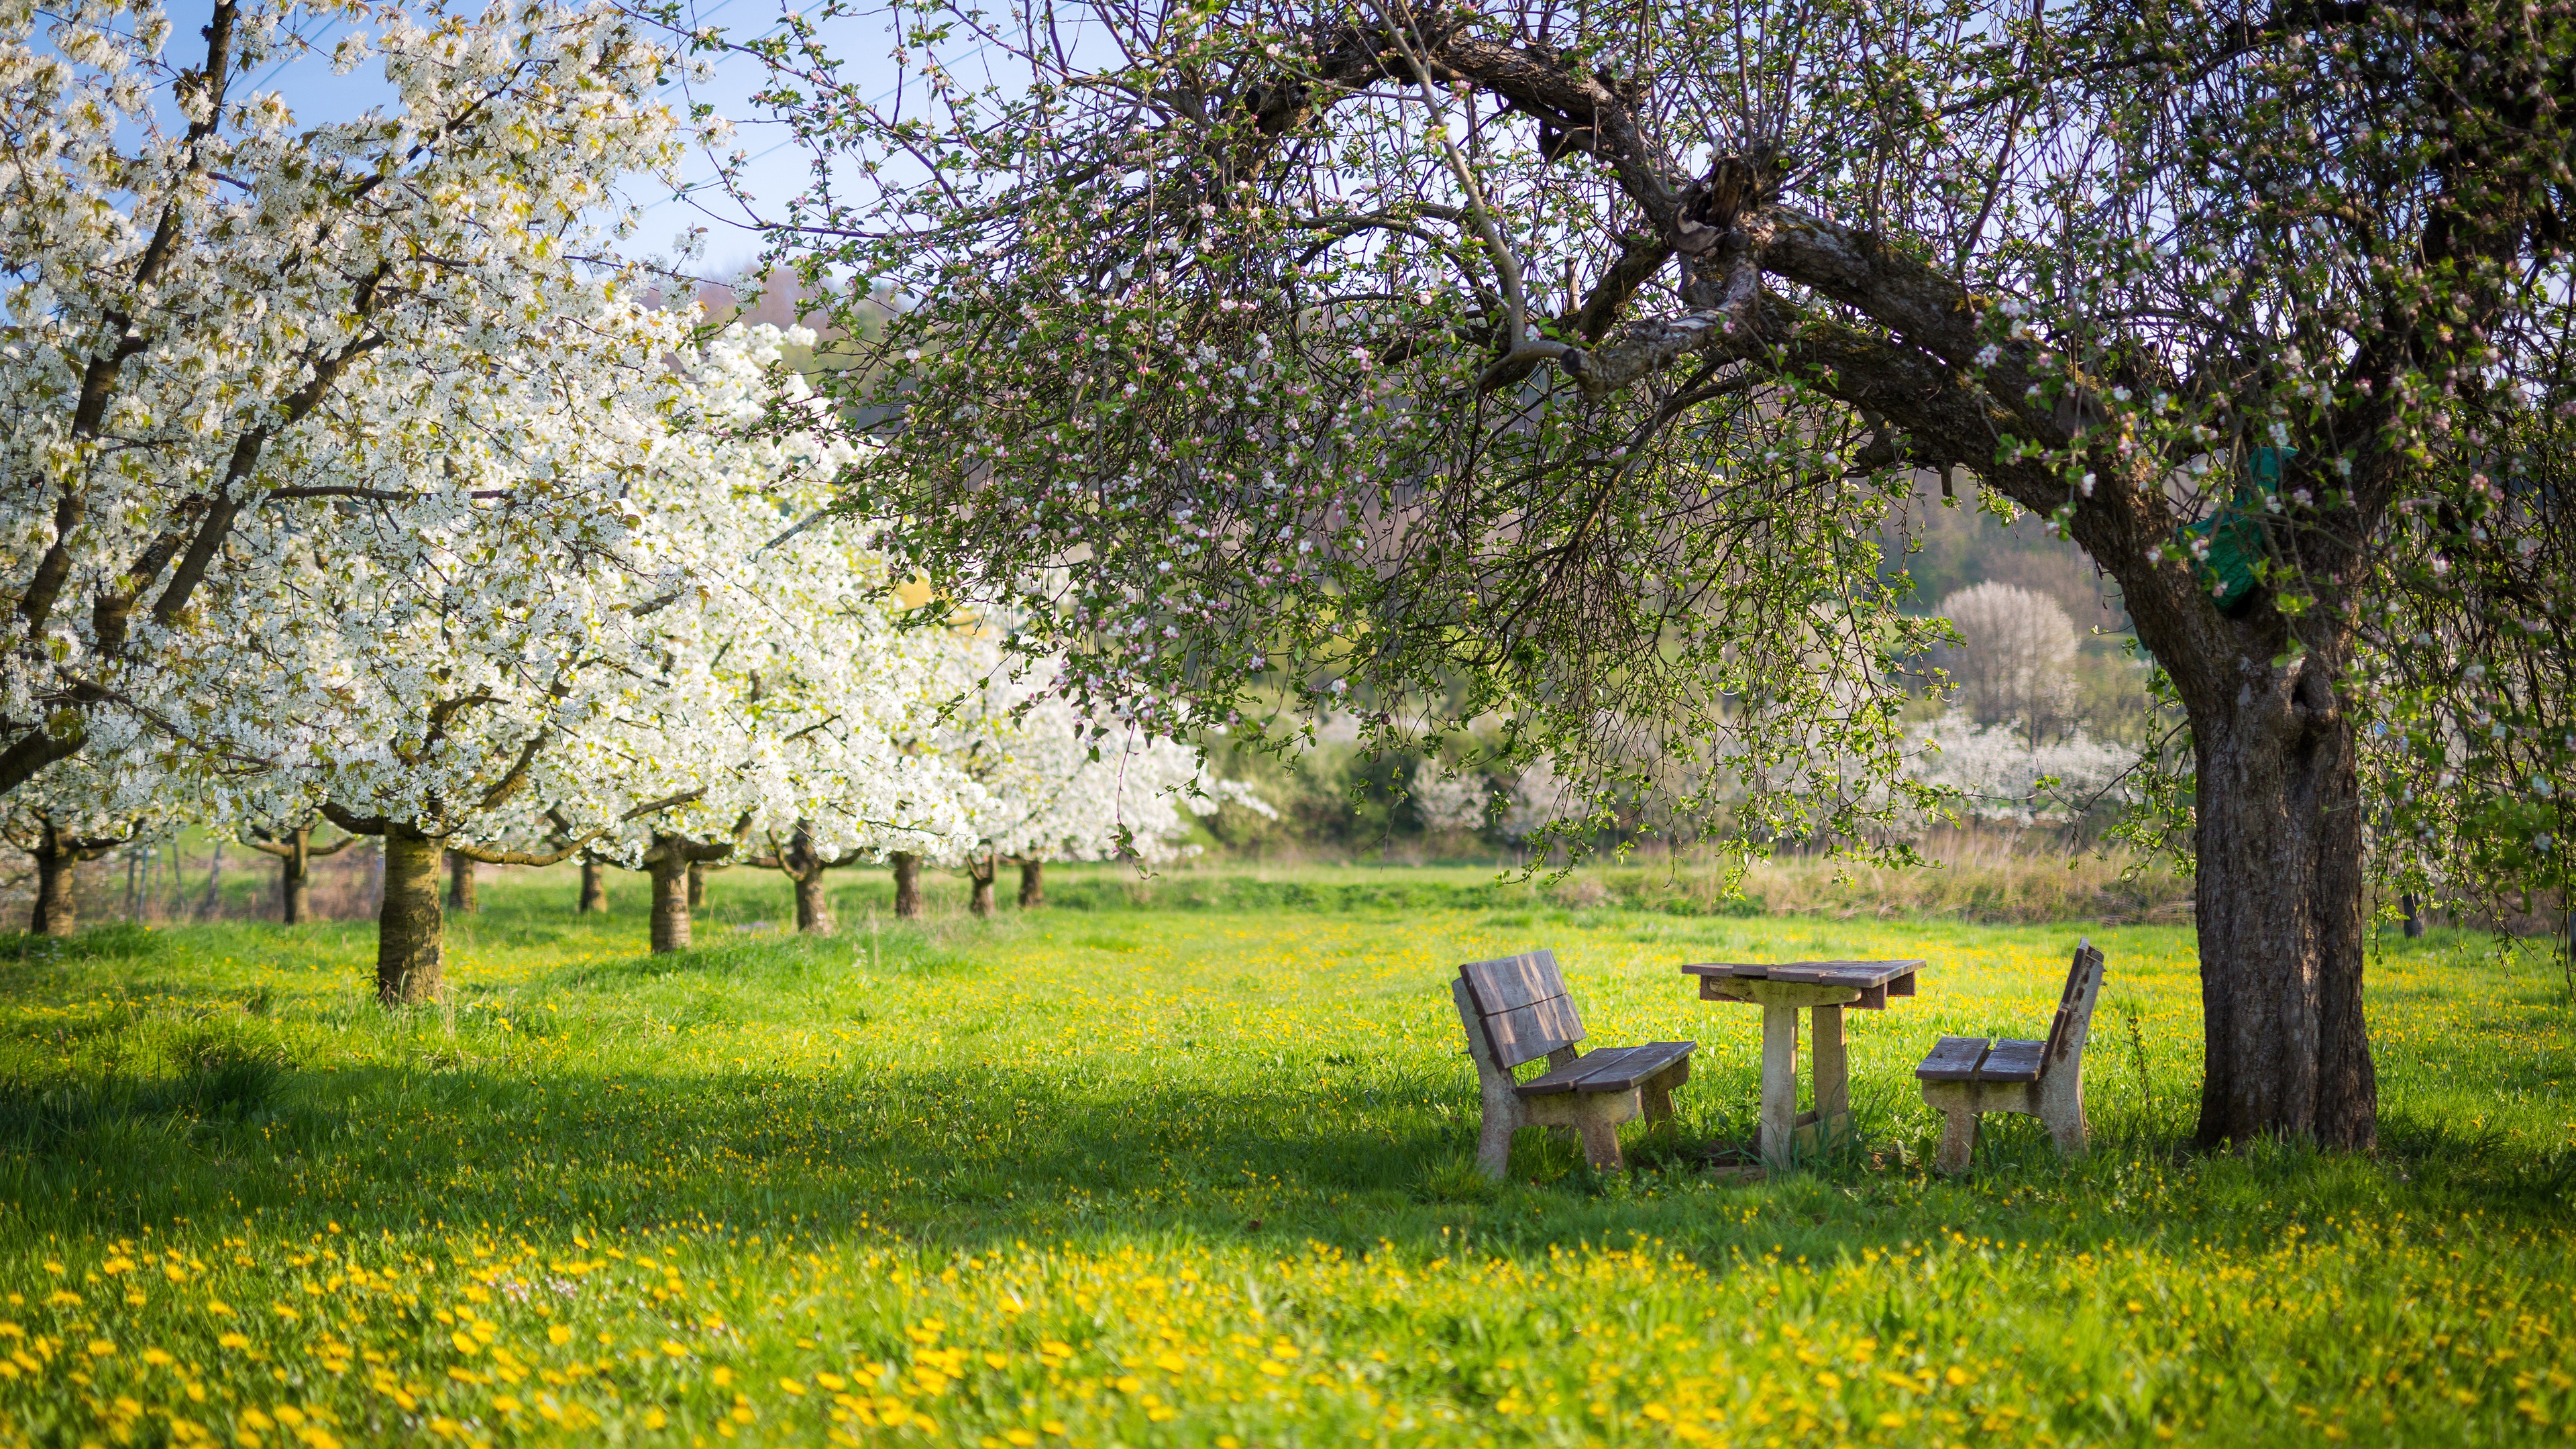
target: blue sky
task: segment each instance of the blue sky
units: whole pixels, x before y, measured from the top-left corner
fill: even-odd
[[[672,86],[664,97],[684,112],[691,101],[707,101],[739,128],[733,145],[757,157],[749,169],[750,190],[757,203],[776,206],[804,186],[808,172],[807,156],[749,101],[764,79],[756,62],[728,56],[705,81]],[[633,246],[646,256],[668,256],[674,236],[695,225],[710,229],[703,254],[691,268],[711,277],[729,275],[749,262],[760,247],[742,209],[711,189],[683,197],[649,183],[633,196],[646,212]],[[328,47],[348,32],[343,24],[328,17],[307,17],[297,31],[326,51],[326,56],[271,65],[254,77],[256,90],[278,90],[301,122],[318,123],[350,118],[391,99],[377,67],[363,66],[345,76],[333,74],[327,60]],[[839,20],[829,37],[858,79],[894,81],[886,32],[890,18],[883,11]],[[780,0],[703,0],[694,19],[746,37],[772,31],[781,19]],[[166,59],[176,66],[192,67],[202,58],[198,33],[212,10],[213,0],[174,0],[167,6],[173,33]],[[702,151],[691,156],[682,176],[683,188],[708,180],[716,167]]]

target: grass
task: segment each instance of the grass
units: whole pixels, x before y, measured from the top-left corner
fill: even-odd
[[[364,927],[217,925],[0,945],[0,1443],[483,1443],[1099,1445],[2228,1443],[2565,1443],[2576,1416],[2576,1110],[2570,1003],[2557,969],[2462,935],[2389,942],[2370,979],[2386,1114],[2376,1156],[2184,1150],[2197,1084],[2197,998],[2187,929],[2095,928],[2111,967],[2087,1077],[2098,1150],[2062,1166],[2031,1122],[1991,1126],[1972,1180],[1927,1175],[1935,1131],[1908,1073],[1935,1034],[2041,1030],[2078,927],[1683,915],[1530,898],[1478,909],[1225,903],[1142,910],[1070,872],[1049,893],[1094,907],[871,930],[857,879],[839,939],[781,936],[778,884],[741,871],[718,877],[702,951],[650,958],[632,885],[606,923],[573,918],[567,878],[518,878],[451,933],[454,991],[444,1008],[387,1016],[366,994],[373,939]],[[1475,1095],[1443,984],[1458,959],[1553,945],[1599,1043],[1691,1036],[1703,1046],[1671,1135],[1628,1138],[1636,1171],[1603,1177],[1543,1134],[1523,1134],[1505,1187],[1472,1174]],[[1933,961],[1920,997],[1853,1018],[1859,1153],[1752,1187],[1705,1170],[1704,1146],[1751,1134],[1758,1032],[1749,1010],[1697,1002],[1672,968],[1695,958],[1904,953]]]

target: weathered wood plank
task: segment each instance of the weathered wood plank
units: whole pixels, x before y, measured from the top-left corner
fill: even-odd
[[[1573,1093],[1581,1081],[1597,1072],[1613,1071],[1635,1048],[1605,1048],[1577,1058],[1573,1062],[1515,1086],[1516,1093],[1525,1098]]]
[[[2060,1060],[2066,1055],[2069,1034],[2079,1014],[2089,1023],[2092,1005],[2091,994],[2098,989],[2103,954],[2087,941],[2076,952],[2044,1045],[2043,1068]]]
[[[1587,1033],[1569,997],[1560,996],[1507,1011],[1485,1014],[1482,1019],[1494,1058],[1506,1071],[1581,1041]]]
[[[1862,961],[1858,960],[1829,960],[1774,963],[1698,963],[1681,966],[1682,973],[1712,978],[1765,979],[1865,987],[1883,985],[1919,972],[1927,964],[1921,960]]]
[[[1916,1070],[1917,1079],[1928,1081],[1974,1081],[1977,1069],[1988,1049],[1988,1038],[1942,1037]]]
[[[1568,989],[1551,951],[1541,950],[1504,958],[1462,964],[1460,971],[1485,1014],[1492,1015],[1529,1006],[1568,994]]]
[[[1756,978],[1728,978],[1728,991],[1765,1006],[1811,1007],[1849,1004],[1858,998],[1862,989],[1854,986],[1802,981],[1785,981]]]
[[[1519,1084],[1515,1090],[1525,1098],[1580,1092],[1622,1091],[1637,1087],[1695,1051],[1695,1042],[1679,1042],[1606,1049],[1581,1057],[1572,1065]]]
[[[1976,1081],[2009,1083],[2038,1081],[2042,1071],[2045,1042],[2002,1038],[1993,1042],[1986,1056],[1976,1069]]]
[[[1603,1065],[1586,1074],[1577,1084],[1577,1090],[1586,1091],[1620,1090],[1640,1084],[1694,1053],[1695,1042],[1658,1042],[1625,1049],[1618,1063]]]

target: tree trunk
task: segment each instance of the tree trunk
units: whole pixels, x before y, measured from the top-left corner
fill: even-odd
[[[199,913],[201,919],[212,921],[221,917],[221,885],[224,861],[224,841],[219,837],[212,841],[208,876],[204,895]]]
[[[2425,928],[2419,913],[2415,897],[2412,892],[2401,893],[2401,904],[2403,912],[2402,934],[2407,939],[2419,939],[2425,934]]]
[[[2317,670],[2305,672],[2288,700],[2258,689],[2227,710],[2202,709],[2193,720],[2196,752],[2196,910],[2203,986],[2206,1064],[2198,1137],[2203,1146],[2270,1135],[2312,1138],[2330,1147],[2365,1150],[2375,1143],[2376,1088],[2362,1012],[2365,919],[2360,806],[2351,724]]]
[[[596,860],[585,856],[581,862],[580,889],[577,906],[577,914],[604,914],[607,910],[607,900],[604,880],[604,867]]]
[[[688,950],[692,943],[692,920],[690,912],[688,882],[692,873],[691,864],[683,859],[676,841],[646,855],[651,889],[650,933],[652,953],[665,954]]]
[[[706,894],[706,867],[703,862],[691,861],[688,865],[686,875],[686,897],[688,906],[692,911],[704,907]]]
[[[382,1006],[419,1005],[436,999],[443,985],[443,920],[439,888],[441,841],[390,825],[382,839],[382,902],[379,910],[378,993]]]
[[[1041,908],[1045,905],[1043,890],[1043,859],[1029,858],[1020,862],[1020,883],[1016,905],[1023,910]]]
[[[924,914],[919,883],[920,857],[910,852],[894,852],[889,855],[894,881],[894,914],[899,919],[918,919]]]
[[[286,852],[280,856],[280,887],[281,923],[288,925],[301,924],[309,914],[310,869],[308,850],[311,832],[309,828],[299,828],[286,833],[281,842]]]
[[[41,827],[35,856],[38,884],[30,928],[34,934],[51,937],[71,937],[77,930],[72,889],[75,854],[61,848],[56,830],[49,823]]]
[[[970,855],[967,860],[967,869],[972,887],[969,906],[970,912],[979,917],[991,917],[995,908],[995,881],[998,871],[998,858],[990,852],[979,855]]]
[[[447,904],[450,909],[463,913],[471,913],[477,909],[476,894],[476,863],[464,855],[451,851],[447,855],[449,878]]]
[[[794,877],[797,927],[802,934],[831,935],[836,928],[826,892],[826,868],[818,861],[809,863]]]

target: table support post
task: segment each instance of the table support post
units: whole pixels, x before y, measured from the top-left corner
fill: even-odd
[[[1783,1171],[1791,1165],[1793,1136],[1796,1125],[1796,1047],[1798,1010],[1794,1006],[1763,1006],[1763,1039],[1759,1136],[1759,1149],[1766,1168]]]
[[[1844,1007],[1837,1005],[1812,1008],[1812,1071],[1816,1124],[1815,1142],[1820,1150],[1828,1150],[1839,1137],[1848,1136],[1849,1106],[1847,1059],[1844,1040]]]

